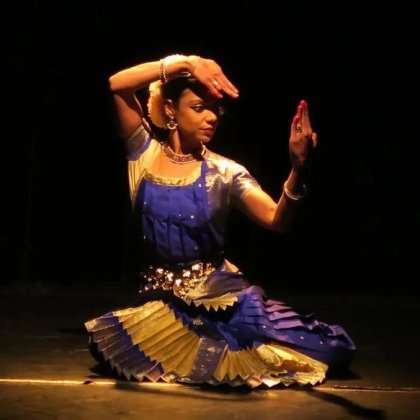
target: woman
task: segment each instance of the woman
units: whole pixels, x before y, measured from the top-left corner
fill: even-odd
[[[258,183],[242,165],[214,153],[207,148],[221,116],[220,100],[225,94],[235,99],[240,94],[215,61],[196,56],[173,55],[158,61],[145,63],[118,72],[110,78],[110,88],[114,95],[120,137],[125,139],[129,163],[129,183],[136,226],[143,242],[142,271],[143,282],[137,301],[128,307],[115,310],[86,323],[93,356],[128,379],[174,382],[241,385],[316,384],[323,381],[327,370],[338,372],[347,368],[355,350],[353,342],[340,326],[330,326],[309,316],[301,316],[282,302],[268,299],[260,287],[249,284],[237,267],[224,258],[223,245],[226,216],[231,206],[237,206],[256,222],[269,229],[284,232],[290,228],[296,213],[305,198],[304,172],[317,139],[311,127],[307,103],[301,100],[291,125],[289,146],[292,168],[278,203],[262,190]],[[148,86],[150,93],[148,107],[150,119],[154,126],[167,130],[167,140],[161,142],[155,139],[144,117],[136,92]]]

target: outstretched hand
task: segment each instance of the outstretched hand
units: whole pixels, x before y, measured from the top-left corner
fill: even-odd
[[[195,57],[196,62],[193,65],[192,75],[200,82],[217,98],[222,98],[224,93],[235,99],[239,96],[239,91],[226,76],[219,65],[214,60],[201,57]]]
[[[294,117],[292,122],[289,143],[289,152],[293,167],[298,170],[307,167],[310,159],[311,152],[317,145],[317,134],[312,129],[309,116],[308,105],[305,100],[301,100],[298,106],[296,114]]]

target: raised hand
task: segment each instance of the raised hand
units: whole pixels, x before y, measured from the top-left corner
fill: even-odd
[[[298,170],[306,167],[309,163],[311,152],[317,145],[317,134],[312,129],[309,116],[308,105],[305,100],[301,100],[297,108],[297,112],[292,121],[289,143],[289,152],[293,167],[293,168]]]

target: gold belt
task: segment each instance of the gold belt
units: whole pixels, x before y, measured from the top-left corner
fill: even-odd
[[[197,262],[188,267],[180,269],[170,269],[151,265],[141,271],[141,274],[147,283],[140,289],[139,293],[152,289],[156,289],[160,288],[164,290],[173,290],[174,294],[180,297],[184,297],[190,290],[195,288],[200,283],[207,278],[207,276],[216,270],[216,265],[212,262]]]

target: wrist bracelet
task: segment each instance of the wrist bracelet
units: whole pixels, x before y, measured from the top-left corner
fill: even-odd
[[[164,59],[160,59],[159,72],[159,78],[162,83],[166,83],[167,80],[166,75],[166,71],[165,66]]]
[[[160,60],[159,71],[159,78],[162,83],[163,84],[167,82],[168,80],[166,73],[166,67],[173,62],[174,62],[181,59],[186,59],[186,55],[177,54],[173,54],[175,55],[170,55],[165,57]]]
[[[287,198],[293,201],[298,201],[303,200],[306,196],[306,186],[305,184],[301,185],[303,186],[304,194],[295,194],[291,193],[287,186],[287,182],[286,180],[283,186],[283,190],[286,197]]]

